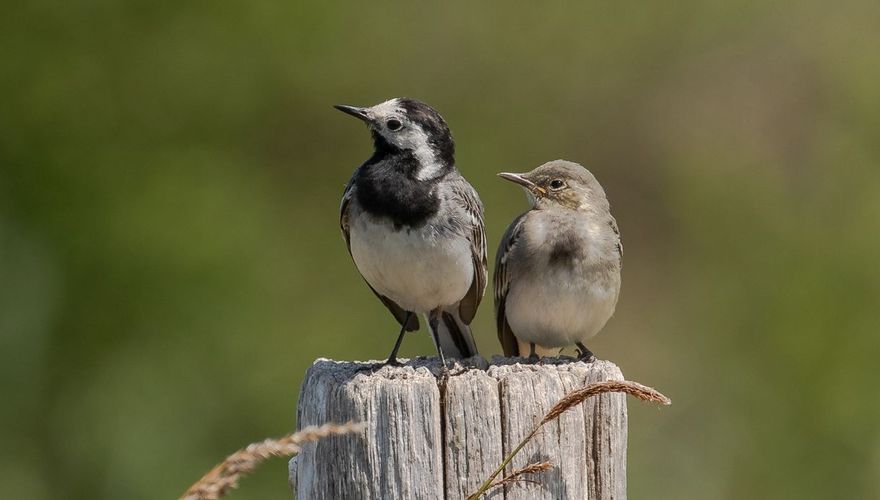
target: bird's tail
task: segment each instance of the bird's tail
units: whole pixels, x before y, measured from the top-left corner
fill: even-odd
[[[437,324],[437,333],[436,337],[439,341],[439,347],[446,357],[455,358],[466,358],[474,356],[478,354],[475,342],[469,325],[460,320],[457,307],[451,310],[443,310],[440,314]],[[431,321],[426,321],[430,329],[431,327]]]

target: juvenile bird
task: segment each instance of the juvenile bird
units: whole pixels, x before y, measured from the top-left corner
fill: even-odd
[[[345,242],[357,268],[372,290],[400,323],[400,332],[386,363],[397,364],[396,356],[405,332],[419,329],[418,313],[424,315],[442,363],[446,367],[445,355],[462,358],[478,354],[469,326],[484,294],[487,278],[486,251],[482,204],[475,190],[460,174],[454,163],[454,143],[447,124],[438,112],[423,102],[407,98],[395,98],[366,109],[339,104],[336,108],[365,122],[370,130],[374,145],[374,154],[355,171],[344,191],[340,212],[340,223]]]
[[[579,164],[558,159],[544,164],[526,174],[502,173],[497,175],[524,187],[532,209],[513,220],[503,237],[497,255],[494,279],[497,332],[506,356],[521,356],[527,348],[531,358],[536,358],[536,344],[543,348],[558,348],[574,344],[579,348],[579,359],[594,360],[593,353],[582,343],[602,329],[614,312],[620,290],[622,249],[617,223],[612,215],[604,190],[592,174]]]

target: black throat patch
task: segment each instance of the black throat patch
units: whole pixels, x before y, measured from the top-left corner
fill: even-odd
[[[421,227],[439,210],[440,200],[437,190],[437,184],[445,175],[433,179],[419,181],[416,177],[419,165],[418,161],[410,151],[380,149],[377,144],[377,149],[373,156],[359,168],[355,178],[357,199],[364,210],[372,215],[390,219],[396,229]]]

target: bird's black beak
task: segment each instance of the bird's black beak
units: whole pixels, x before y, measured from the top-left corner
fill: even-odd
[[[361,108],[353,106],[345,105],[334,105],[333,107],[345,113],[355,117],[365,122],[369,123],[370,119],[367,114],[367,108]]]
[[[546,190],[523,176],[524,174],[502,172],[496,175],[502,178],[520,185],[532,192],[536,194],[544,195],[546,194]]]

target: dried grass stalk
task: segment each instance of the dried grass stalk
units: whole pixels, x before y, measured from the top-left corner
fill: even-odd
[[[180,497],[180,500],[217,500],[238,486],[238,481],[243,475],[251,472],[264,461],[272,457],[286,457],[294,455],[300,451],[300,445],[306,442],[314,441],[333,435],[339,435],[363,431],[363,425],[349,422],[344,424],[327,424],[320,426],[311,426],[278,439],[268,439],[261,442],[251,444],[246,447],[232,454],[206,474]]]
[[[542,462],[532,463],[522,468],[516,470],[502,479],[494,482],[490,485],[489,489],[517,482],[529,482],[536,483],[537,481],[521,477],[525,474],[537,473],[544,472],[551,469],[553,466],[552,462],[548,461],[544,461]]]
[[[469,496],[467,500],[475,500],[488,491],[491,487],[504,483],[504,478],[496,483],[496,479],[516,455],[540,430],[546,424],[556,419],[566,411],[582,403],[590,397],[609,392],[622,392],[642,400],[667,405],[671,404],[671,400],[660,392],[654,389],[635,382],[627,381],[615,381],[611,380],[592,384],[570,392],[561,398],[548,412],[527,436],[505,458],[496,470],[484,482],[477,491]]]
[[[556,403],[540,422],[539,427],[557,418],[566,411],[580,404],[590,397],[607,392],[622,392],[628,394],[644,401],[667,405],[671,404],[671,400],[667,397],[654,389],[635,382],[611,380],[592,384],[568,393]]]

